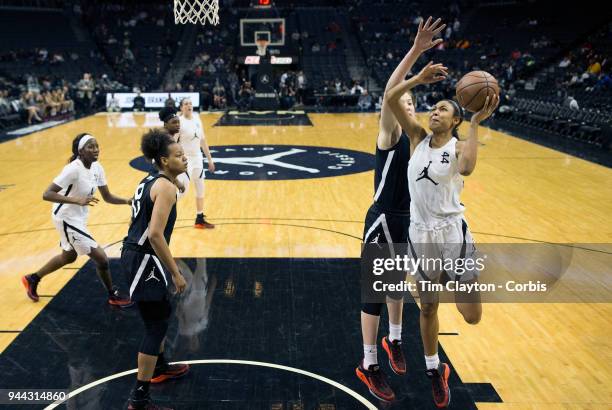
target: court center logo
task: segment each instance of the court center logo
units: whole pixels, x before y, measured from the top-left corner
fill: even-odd
[[[373,169],[375,162],[374,155],[358,151],[328,147],[281,145],[230,145],[210,147],[210,149],[216,169],[214,173],[208,172],[208,165],[205,158],[203,165],[207,179],[234,180],[278,180],[307,179],[340,176],[368,171]],[[141,156],[131,161],[130,165],[135,168],[148,173],[153,167]]]

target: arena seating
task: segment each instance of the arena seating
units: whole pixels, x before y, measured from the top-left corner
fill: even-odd
[[[279,53],[297,55],[299,64],[291,67],[280,67],[277,72],[303,70],[308,82],[307,95],[324,94],[326,85],[338,81],[351,88],[353,82],[347,56],[357,52],[367,64],[367,75],[382,88],[415,37],[419,17],[440,16],[453,28],[440,48],[429,52],[430,59],[443,62],[450,67],[452,75],[445,81],[417,92],[418,108],[427,109],[436,99],[454,97],[454,85],[465,72],[481,68],[495,75],[502,88],[504,110],[495,114],[499,122],[555,134],[562,138],[574,139],[598,147],[609,147],[611,99],[609,70],[607,66],[596,73],[584,74],[595,59],[601,65],[611,53],[610,26],[602,21],[606,16],[584,19],[589,10],[558,9],[552,17],[548,1],[540,0],[528,4],[509,2],[445,2],[441,4],[419,1],[408,3],[400,0],[336,1],[315,0],[307,3],[277,0],[278,13],[286,19],[285,35],[286,45]],[[184,76],[164,90],[198,91],[207,102],[217,82],[225,88],[228,107],[237,106],[239,86],[252,75],[247,66],[240,65],[237,56],[256,51],[242,49],[237,35],[240,17],[250,16],[249,0],[229,0],[230,6],[221,8],[221,27],[196,27],[190,32],[183,26],[175,26],[168,1],[135,2],[123,0],[104,2],[82,0],[79,7],[60,9],[58,3],[50,1],[55,10],[6,10],[0,16],[0,33],[6,40],[0,48],[0,76],[6,80],[0,86],[15,99],[26,86],[25,74],[76,83],[84,72],[92,72],[102,97],[105,91],[139,88],[144,91],[161,90],[168,70],[174,57],[181,50],[186,57]],[[0,110],[0,125],[12,126],[16,113],[5,104]],[[569,109],[569,95],[577,100],[580,110]],[[54,54],[60,54],[65,61],[52,63]],[[323,99],[307,98],[306,103],[319,104]],[[570,64],[559,65],[564,56],[569,56]],[[17,23],[25,19],[33,22],[27,27]],[[109,81],[99,81],[101,74],[107,74]],[[374,101],[383,91],[374,89]],[[291,33],[299,33],[299,39],[293,41]],[[420,61],[415,69],[419,69],[425,61]],[[496,32],[495,38],[486,33]]]
[[[137,2],[90,2],[84,8],[83,18],[84,24],[91,29],[98,46],[114,70],[115,78],[122,83],[129,84],[144,91],[154,90],[160,87],[169,63],[177,49],[182,32],[183,26],[175,26],[173,17],[165,3],[150,4]]]
[[[0,35],[3,40],[3,44],[0,49],[0,53],[3,57],[0,61],[0,70],[13,76],[31,75],[65,79],[69,81],[76,81],[81,78],[83,72],[89,72],[96,76],[111,71],[98,52],[94,44],[86,37],[77,36],[71,25],[70,17],[60,9],[39,11],[35,9],[26,10],[3,10],[0,14]],[[61,55],[63,61],[53,61],[54,55]],[[22,21],[30,21],[29,25],[24,25]]]

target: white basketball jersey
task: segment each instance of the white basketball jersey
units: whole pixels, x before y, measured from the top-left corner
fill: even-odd
[[[194,112],[191,119],[188,119],[183,116],[179,116],[180,122],[179,141],[183,149],[186,156],[201,156],[200,146],[201,148],[201,140],[203,136],[203,127],[198,114]]]
[[[463,179],[458,171],[456,152],[457,139],[453,137],[441,148],[430,148],[432,135],[428,136],[418,144],[409,162],[408,171],[408,180],[411,197],[411,204],[410,208],[411,222],[431,229],[442,226],[463,216],[464,208],[460,201],[460,195],[463,188]]]
[[[99,186],[107,185],[104,169],[99,162],[93,162],[89,169],[85,167],[81,160],[77,158],[64,167],[62,171],[52,182],[62,188],[58,194],[70,197],[86,197],[94,194]],[[89,206],[83,206],[75,204],[57,203],[52,206],[52,213],[53,217],[77,224],[86,224],[89,212]]]

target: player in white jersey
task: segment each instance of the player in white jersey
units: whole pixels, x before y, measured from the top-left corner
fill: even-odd
[[[206,157],[208,165],[208,172],[215,172],[215,167],[206,139],[201,121],[199,115],[193,112],[193,106],[190,98],[185,98],[181,100],[179,107],[181,114],[179,117],[180,123],[180,127],[178,137],[178,141],[182,146],[188,161],[188,169],[187,173],[190,181],[194,182],[196,193],[196,207],[197,213],[195,221],[195,228],[204,229],[210,229],[215,226],[205,220],[204,209],[204,198],[205,188],[204,184],[205,174],[203,163],[203,152]],[[187,191],[189,183],[185,187]]]
[[[460,200],[463,183],[462,176],[468,176],[474,171],[477,157],[479,124],[493,113],[499,102],[499,97],[487,98],[483,109],[472,116],[468,138],[464,141],[459,140],[457,130],[463,119],[462,108],[454,100],[442,100],[435,104],[429,115],[429,127],[432,133],[426,133],[417,120],[407,115],[400,101],[401,95],[418,85],[433,83],[444,80],[448,69],[441,64],[434,64],[430,62],[415,76],[399,84],[384,94],[398,122],[410,137],[411,155],[408,170],[409,189],[411,194],[411,218],[409,232],[409,247],[413,257],[443,260],[464,261],[473,256],[475,249],[471,235],[463,217],[464,207]],[[431,379],[434,402],[439,409],[448,406],[451,397],[448,382],[450,367],[445,363],[441,363],[438,356],[438,300],[435,294],[426,297],[421,293],[420,329],[425,352],[426,374]],[[457,308],[467,323],[474,324],[479,323],[482,313],[481,301],[477,298],[469,303],[456,301]],[[442,272],[434,269],[418,269],[419,281],[439,282]],[[478,279],[475,271],[461,272],[456,269],[447,273],[451,279],[473,282]]]
[[[93,238],[87,227],[89,206],[94,206],[99,200],[93,195],[98,188],[105,203],[130,205],[132,200],[119,197],[111,193],[107,184],[104,169],[98,161],[99,147],[95,138],[89,134],[79,134],[73,141],[72,148],[73,154],[68,163],[43,194],[43,199],[55,203],[52,209],[52,220],[59,234],[62,253],[54,257],[36,272],[22,277],[22,283],[26,288],[28,297],[37,303],[39,299],[37,287],[41,279],[45,276],[76,260],[78,255],[88,255],[95,263],[98,274],[108,292],[108,304],[123,307],[131,306],[132,302],[127,298],[121,297],[117,288],[113,285],[107,256],[104,251]]]
[[[410,195],[408,187],[407,174],[410,152],[409,139],[402,130],[385,99],[382,104],[376,147],[375,187],[374,201],[366,215],[363,243],[378,243],[401,244],[407,241],[410,218]],[[395,394],[386,379],[384,372],[378,364],[377,353],[378,330],[383,303],[364,303],[361,312],[361,324],[364,356],[356,370],[356,375],[368,388],[372,395],[387,402],[395,400]],[[389,333],[380,340],[382,346],[387,355],[391,370],[398,375],[406,375],[406,363],[402,348],[403,294],[387,296],[387,304]],[[402,81],[422,54],[440,43],[443,39],[433,39],[445,28],[440,19],[434,20],[430,17],[420,24],[412,47],[395,69],[387,82],[386,89],[390,89]],[[409,116],[415,116],[415,102],[411,91],[402,96],[402,108]]]

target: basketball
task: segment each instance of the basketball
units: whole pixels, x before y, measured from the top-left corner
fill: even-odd
[[[473,71],[463,76],[458,82],[456,86],[456,98],[460,105],[465,109],[471,112],[477,112],[484,106],[487,96],[499,95],[499,86],[497,81],[494,76],[485,71]]]

